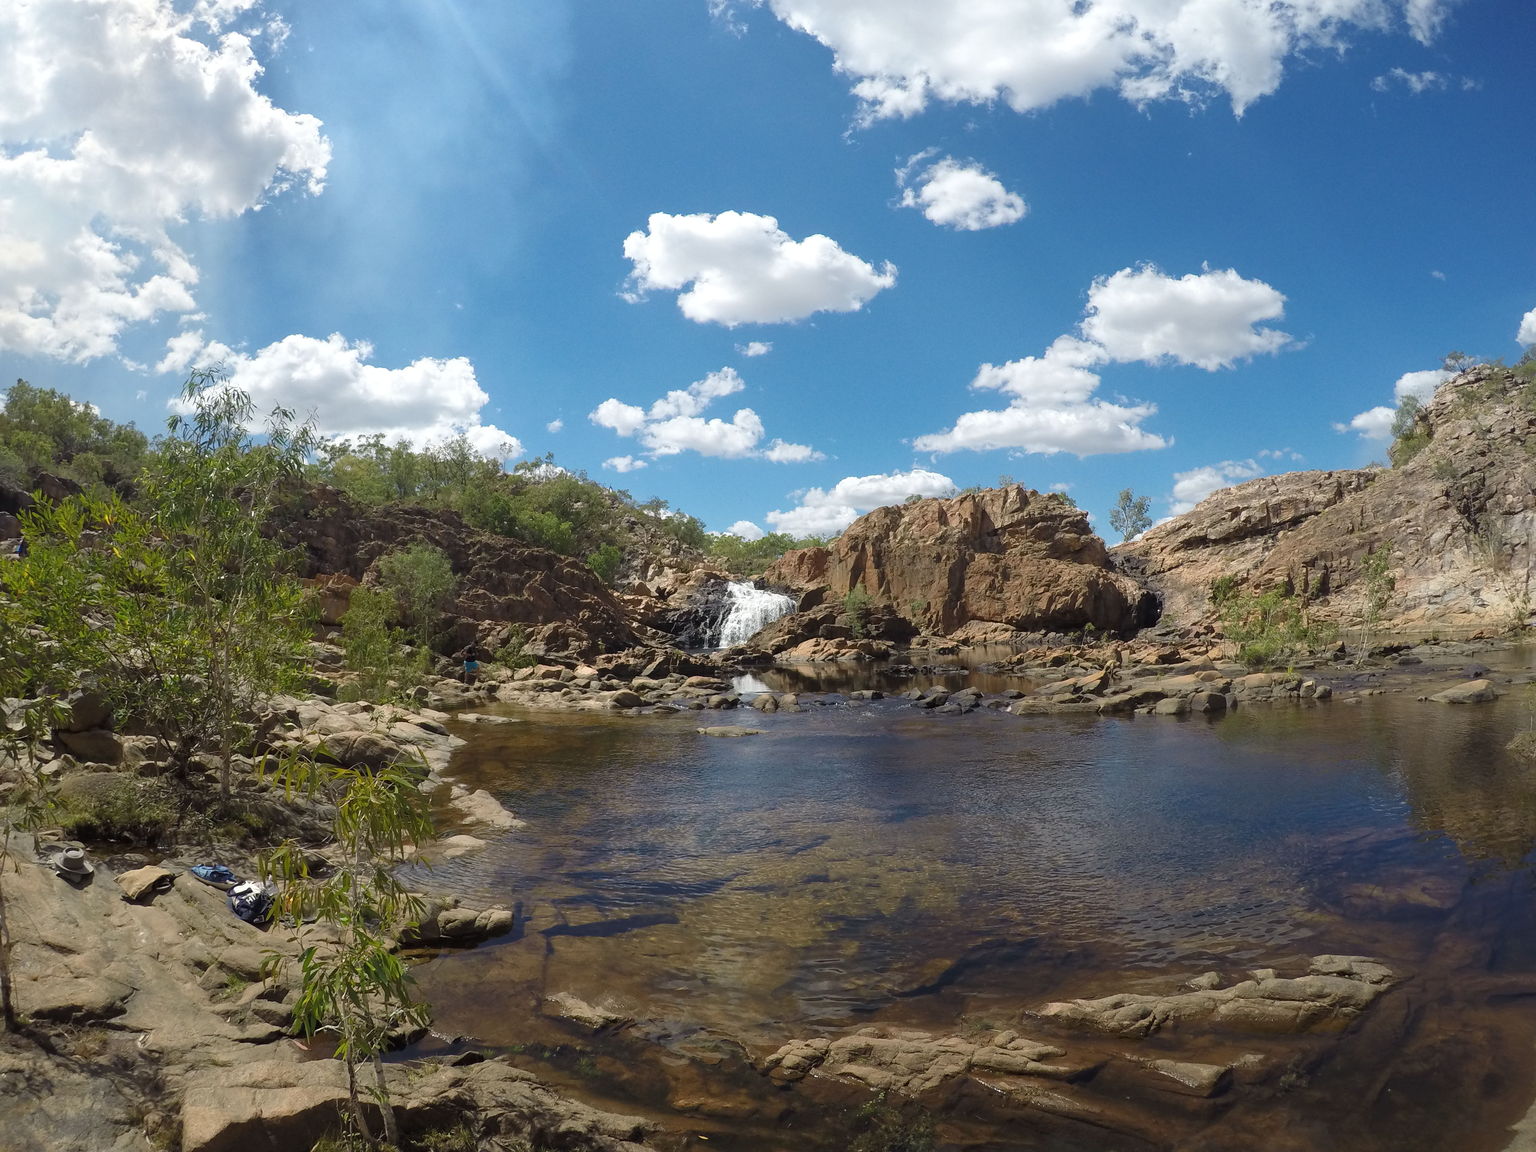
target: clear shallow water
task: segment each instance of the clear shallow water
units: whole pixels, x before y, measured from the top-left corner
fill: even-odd
[[[518,939],[440,958],[419,972],[442,1029],[502,1045],[527,1041],[542,997],[559,991],[622,1009],[680,1047],[726,1037],[759,1054],[792,1037],[827,1034],[876,1021],[950,1031],[970,1020],[1011,1022],[1048,1000],[1158,987],[1210,968],[1289,967],[1324,952],[1376,955],[1425,985],[1536,971],[1530,855],[1536,839],[1536,769],[1505,754],[1504,744],[1530,717],[1513,697],[1493,706],[1453,708],[1384,695],[1350,705],[1251,707],[1221,719],[935,716],[894,701],[812,708],[803,713],[625,718],[532,713],[518,726],[473,729],[454,770],[465,782],[494,792],[529,824],[475,856],[441,865],[430,881],[476,902],[520,902],[526,926]],[[1477,1110],[1496,1131],[1532,1094],[1516,1075]],[[1513,1000],[1491,1010],[1481,998],[1444,1027],[1517,1025]],[[728,721],[765,729],[746,739],[705,738],[695,728]],[[1490,1133],[1462,1147],[1498,1147]]]

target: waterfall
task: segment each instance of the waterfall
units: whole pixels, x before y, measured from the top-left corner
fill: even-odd
[[[733,582],[727,583],[728,607],[720,621],[716,638],[716,647],[725,648],[743,643],[769,624],[793,610],[795,602],[788,596],[755,587],[750,582]]]

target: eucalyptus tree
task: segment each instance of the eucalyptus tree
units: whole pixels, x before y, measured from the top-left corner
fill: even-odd
[[[210,374],[197,374],[184,389],[183,404],[139,479],[140,498],[131,505],[115,494],[74,496],[58,503],[42,502],[20,515],[30,548],[26,561],[0,567],[0,594],[18,625],[0,636],[0,662],[25,661],[29,694],[62,698],[82,688],[97,692],[118,716],[135,722],[158,739],[188,805],[199,754],[217,757],[221,799],[231,796],[234,756],[251,735],[266,697],[301,685],[311,630],[308,601],[283,548],[271,535],[270,522],[289,484],[297,479],[315,438],[308,426],[296,426],[289,411],[274,409],[259,440],[249,430],[256,416],[251,398]]]

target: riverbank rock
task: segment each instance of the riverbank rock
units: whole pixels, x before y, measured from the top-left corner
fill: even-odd
[[[650,1126],[640,1118],[603,1112],[564,1098],[527,1073],[493,1061],[459,1067],[432,1066],[391,1074],[390,1088],[402,1134],[416,1137],[453,1126],[466,1125],[481,1143],[504,1137],[528,1141],[534,1147],[558,1147],[575,1152],[639,1152]],[[345,1066],[334,1060],[298,1062],[259,1059],[234,1068],[202,1070],[189,1078],[182,1113],[180,1144],[182,1152],[251,1152],[256,1149],[303,1149],[337,1128],[348,1099]],[[378,1107],[370,1099],[365,1106],[377,1123]]]
[[[1491,702],[1501,695],[1487,679],[1477,679],[1449,688],[1428,697],[1433,701],[1445,703],[1465,704]]]
[[[1283,979],[1270,969],[1253,971],[1248,978],[1223,989],[1219,974],[1209,974],[1195,990],[1160,995],[1128,994],[1047,1004],[1036,1012],[1039,1017],[1080,1023],[1104,1032],[1127,1036],[1147,1037],[1170,1025],[1212,1025],[1241,1032],[1288,1033],[1343,1029],[1396,980],[1392,970],[1368,958],[1326,955],[1313,958],[1307,975]]]
[[[1156,607],[1135,582],[1115,572],[1102,541],[1091,532],[1086,515],[1062,497],[1013,485],[944,499],[928,499],[877,509],[856,521],[830,546],[786,553],[763,576],[768,583],[801,591],[803,609],[842,601],[856,589],[876,605],[887,607],[923,631],[948,635],[974,624],[1001,625],[984,633],[1077,630],[1086,626],[1118,632],[1152,622]]]

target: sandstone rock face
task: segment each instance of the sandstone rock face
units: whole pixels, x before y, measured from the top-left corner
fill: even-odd
[[[1118,632],[1151,622],[1136,583],[1114,571],[1103,543],[1090,529],[1085,515],[1062,498],[1013,486],[877,509],[854,523],[830,546],[788,553],[765,573],[765,582],[821,594],[819,602],[840,599],[858,587],[876,604],[890,606],[924,630],[948,636],[974,624],[996,624],[1013,631],[1064,631],[1089,626]]]
[[[1116,547],[1115,552],[1126,559],[1128,569],[1142,576],[1162,597],[1164,618],[1189,623],[1210,609],[1210,588],[1218,577],[1260,569],[1286,533],[1291,532],[1369,486],[1385,474],[1377,470],[1352,471],[1306,471],[1256,479],[1213,494],[1188,513],[1153,528],[1133,542]]]
[[[1418,426],[1429,442],[1414,458],[1396,468],[1338,472],[1304,472],[1255,480],[1213,494],[1191,511],[1114,550],[1128,570],[1140,573],[1162,598],[1166,616],[1192,624],[1211,609],[1210,586],[1217,577],[1233,576],[1240,586],[1255,590],[1280,587],[1307,592],[1318,616],[1348,626],[1363,621],[1367,601],[1362,560],[1384,549],[1393,586],[1380,622],[1392,631],[1451,630],[1499,632],[1526,620],[1530,607],[1529,571],[1536,542],[1536,462],[1525,448],[1536,434],[1536,387],[1506,370],[1481,365],[1443,384],[1424,408]]]
[[[636,646],[642,642],[628,611],[584,562],[473,529],[451,510],[422,508],[360,509],[335,490],[319,488],[306,496],[299,514],[280,527],[284,538],[304,555],[304,575],[318,579],[326,619],[340,620],[352,582],[364,579],[382,555],[421,542],[440,548],[449,558],[459,582],[459,595],[449,611],[460,619],[444,641],[444,654],[475,641],[492,647],[512,623],[528,631],[528,652],[568,653],[586,657]]]

